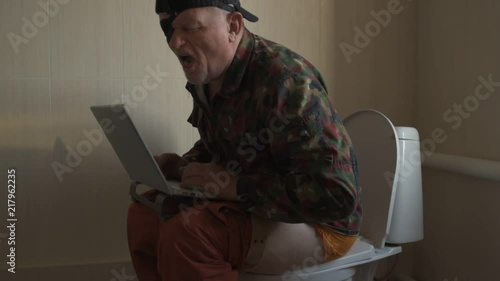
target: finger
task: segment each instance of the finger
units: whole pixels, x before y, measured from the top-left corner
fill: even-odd
[[[197,188],[202,185],[202,180],[201,182],[200,178],[194,177],[190,177],[188,178],[183,178],[181,182],[180,181],[180,186],[185,188],[192,189]]]
[[[179,167],[177,171],[178,171],[178,175],[179,175],[181,179],[184,172],[184,167],[186,166],[182,166],[180,167]]]

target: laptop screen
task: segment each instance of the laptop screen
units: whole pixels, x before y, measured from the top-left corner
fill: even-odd
[[[139,133],[130,116],[125,106],[120,104],[120,105],[91,106],[91,110],[108,139],[118,157],[132,180],[150,187],[158,189],[168,194],[171,194],[166,184],[166,180],[153,157]]]

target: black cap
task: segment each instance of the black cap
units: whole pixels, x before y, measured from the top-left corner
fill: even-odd
[[[244,18],[251,22],[257,22],[259,18],[246,10],[242,8],[239,0],[156,0],[156,13],[160,13],[165,12],[171,15],[176,15],[187,9],[193,8],[214,6],[231,12],[237,11],[237,12],[241,13]]]

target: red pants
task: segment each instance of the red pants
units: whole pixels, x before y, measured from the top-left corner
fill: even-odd
[[[135,202],[130,205],[128,216],[127,227],[129,248],[134,268],[140,281],[238,281],[238,271],[243,265],[248,250],[252,232],[251,218],[239,210],[236,204],[229,202],[204,202],[199,200],[198,205],[193,205],[193,198],[172,197],[166,207],[177,215],[165,221],[160,220],[158,213],[148,207]],[[156,195],[155,191],[148,191],[144,196],[153,202]],[[179,211],[179,204],[192,207]]]

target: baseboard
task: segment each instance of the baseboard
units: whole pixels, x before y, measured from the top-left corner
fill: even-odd
[[[50,266],[23,268],[16,269],[14,273],[4,270],[0,270],[0,280],[5,281],[138,281],[130,261],[120,261],[118,262],[105,262],[68,265]]]

